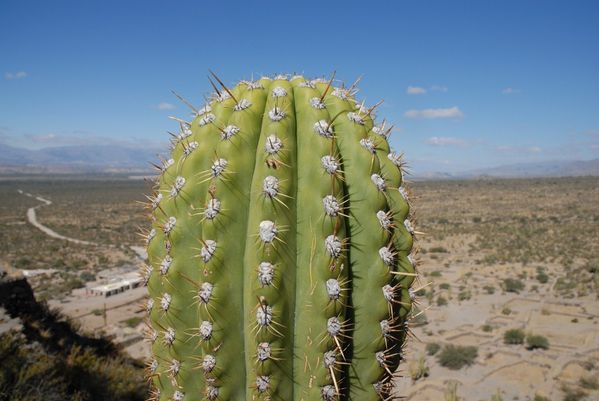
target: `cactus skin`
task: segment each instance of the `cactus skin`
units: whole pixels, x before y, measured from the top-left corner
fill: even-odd
[[[243,81],[230,90],[223,86],[189,124],[181,121],[181,134],[173,138],[171,159],[163,163],[150,204],[153,228],[147,233],[148,265],[144,272],[148,288],[148,334],[153,356],[147,368],[155,400],[198,400],[369,401],[390,399],[392,377],[400,362],[412,300],[411,286],[416,274],[412,253],[413,231],[399,157],[389,149],[384,126],[375,125],[370,112],[355,102],[352,89],[332,88],[331,81],[279,76],[251,82]]]

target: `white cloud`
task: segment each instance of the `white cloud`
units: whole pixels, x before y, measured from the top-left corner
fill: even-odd
[[[466,141],[458,138],[452,137],[443,137],[433,136],[424,141],[425,143],[432,146],[463,146],[468,145]]]
[[[502,89],[501,93],[505,95],[509,95],[517,93],[520,93],[520,90],[515,88],[509,87],[505,87],[507,88]]]
[[[425,94],[427,90],[421,87],[412,86],[408,86],[406,90],[406,93],[412,95]]]
[[[5,75],[5,79],[8,80],[15,80],[24,78],[28,76],[27,72],[23,71],[19,71],[14,73],[10,72],[6,72]]]
[[[172,104],[167,102],[160,102],[156,107],[157,109],[162,110],[170,110],[175,109],[175,105]]]
[[[447,92],[448,90],[448,88],[446,86],[442,85],[432,85],[430,89],[431,91],[442,92]]]
[[[449,108],[426,109],[418,110],[410,110],[404,113],[404,116],[410,118],[422,118],[426,119],[449,118],[462,118],[464,115],[462,111],[456,106]]]

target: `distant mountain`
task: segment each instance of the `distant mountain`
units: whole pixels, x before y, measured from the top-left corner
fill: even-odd
[[[86,145],[51,147],[35,150],[31,150],[0,144],[0,172],[44,172],[48,173],[55,172],[65,173],[114,172],[120,171],[139,172],[146,172],[151,170],[150,162],[156,162],[159,150],[150,148],[136,148],[124,146],[108,145]]]
[[[515,178],[538,177],[586,176],[599,176],[599,158],[586,161],[554,161],[523,163],[495,166],[497,167],[468,170],[456,173],[436,172],[424,172],[414,174],[414,178],[422,180],[463,179],[491,177],[498,178]]]
[[[467,171],[462,174],[467,177],[478,177],[482,176],[495,177],[504,177],[525,178],[523,177],[576,176],[599,175],[599,158],[586,161],[554,161],[514,164],[482,169]]]
[[[0,144],[0,173],[6,174],[25,173],[37,174],[44,173],[48,174],[57,173],[140,173],[145,174],[153,171],[149,163],[158,161],[157,155],[165,149],[153,148],[135,148],[126,146],[110,145],[86,145],[51,147],[35,150],[31,150]],[[599,158],[586,161],[552,161],[503,165],[495,167],[471,170],[455,173],[428,171],[425,166],[413,175],[413,179],[463,179],[485,177],[518,178],[531,177],[599,175]]]

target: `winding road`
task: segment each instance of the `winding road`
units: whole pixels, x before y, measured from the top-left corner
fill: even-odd
[[[63,240],[82,245],[100,246],[100,244],[94,242],[82,240],[65,236],[44,225],[37,220],[36,209],[42,207],[51,205],[52,201],[41,197],[33,195],[18,188],[18,193],[28,197],[36,199],[42,203],[34,207],[29,208],[27,211],[27,220],[29,223],[43,232],[47,235],[54,238]],[[142,262],[146,260],[147,256],[146,248],[141,246],[127,246],[133,251],[134,251],[138,259],[142,261]],[[115,245],[105,245],[111,248]]]
[[[34,198],[42,203],[38,206],[32,207],[27,210],[27,219],[29,223],[43,232],[47,235],[54,238],[64,240],[78,244],[85,245],[89,245],[98,246],[98,244],[93,242],[77,239],[65,236],[60,234],[56,232],[50,228],[42,224],[37,220],[36,209],[44,206],[48,206],[52,204],[51,201],[46,199],[39,196],[35,196],[20,189],[19,188],[18,192],[23,195],[29,197]]]

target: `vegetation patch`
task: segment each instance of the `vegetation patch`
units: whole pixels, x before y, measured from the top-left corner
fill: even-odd
[[[507,330],[504,334],[504,343],[507,344],[514,345],[523,344],[525,339],[525,334],[523,330],[519,329],[509,329],[511,330]]]
[[[473,364],[478,355],[478,348],[473,346],[462,346],[450,344],[444,346],[440,353],[437,354],[437,358],[440,365],[453,370],[459,370],[465,366],[469,366]]]
[[[527,349],[531,350],[536,349],[548,349],[549,347],[549,342],[547,338],[541,335],[531,335],[533,334],[526,336],[526,339]]]

